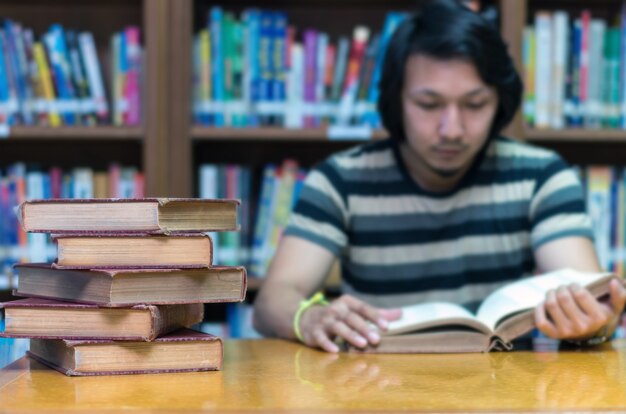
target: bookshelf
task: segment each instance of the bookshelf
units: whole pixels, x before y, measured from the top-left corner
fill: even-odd
[[[33,30],[36,36],[44,32],[55,22],[76,30],[89,30],[93,35],[108,91],[108,82],[106,70],[110,61],[109,36],[128,25],[137,25],[141,30],[142,42],[145,48],[145,60],[143,108],[143,126],[65,126],[61,127],[15,126],[8,131],[8,136],[0,138],[0,166],[5,166],[17,161],[36,164],[44,168],[54,165],[71,166],[99,166],[114,162],[127,163],[145,171],[146,194],[166,196],[169,192],[167,186],[168,167],[167,134],[167,104],[165,82],[168,78],[167,51],[164,43],[170,22],[168,18],[168,2],[161,0],[100,0],[85,2],[78,0],[66,0],[58,2],[49,2],[41,0],[5,0],[0,5],[0,17],[14,20]]]

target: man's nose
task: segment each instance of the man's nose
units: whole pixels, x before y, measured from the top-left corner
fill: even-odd
[[[445,110],[442,113],[440,123],[440,136],[446,140],[460,140],[464,131],[463,122],[459,108],[457,105],[451,104],[446,106]]]

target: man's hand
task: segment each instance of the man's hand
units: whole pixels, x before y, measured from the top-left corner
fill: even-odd
[[[626,289],[619,280],[612,280],[610,286],[610,297],[608,301],[599,301],[587,290],[576,284],[548,292],[544,303],[537,307],[535,313],[536,326],[546,335],[555,339],[565,339],[580,340],[590,338],[605,326],[615,327],[626,303]]]
[[[380,340],[379,330],[387,330],[388,322],[398,319],[401,315],[401,309],[381,309],[373,307],[349,295],[344,295],[325,306],[315,306],[305,311],[300,320],[300,330],[306,344],[313,347],[318,347],[328,352],[339,352],[338,346],[334,343],[334,339],[338,337],[343,339],[355,346],[361,348],[365,347],[369,344],[376,345]]]

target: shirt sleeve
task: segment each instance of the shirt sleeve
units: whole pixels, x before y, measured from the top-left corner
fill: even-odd
[[[546,243],[563,237],[580,236],[590,238],[593,242],[593,233],[591,220],[586,211],[584,192],[578,174],[559,157],[555,155],[538,176],[533,197],[531,201],[530,213],[531,227],[531,240],[534,250]]]
[[[283,234],[302,238],[317,244],[338,256],[347,244],[346,225],[348,218],[343,180],[331,161],[327,160],[312,170],[307,176],[305,180],[297,202],[291,215]]]

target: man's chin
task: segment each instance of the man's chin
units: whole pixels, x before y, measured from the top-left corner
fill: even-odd
[[[457,176],[463,172],[463,168],[443,168],[431,167],[431,171],[442,178],[453,178]]]

